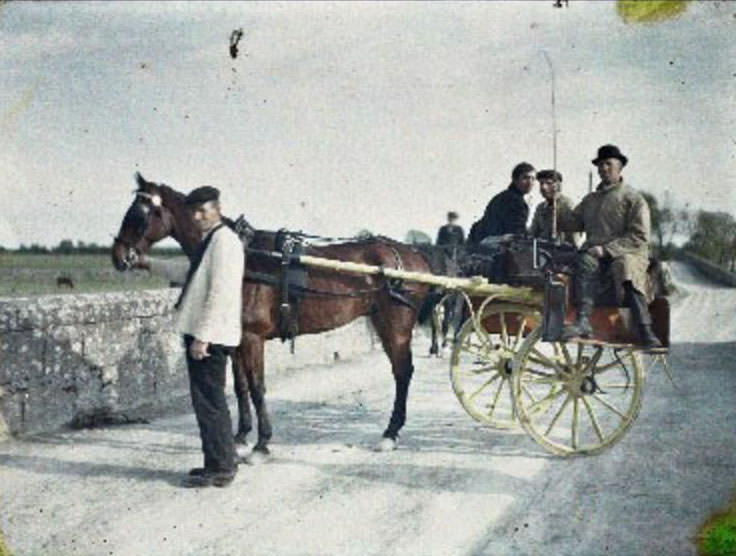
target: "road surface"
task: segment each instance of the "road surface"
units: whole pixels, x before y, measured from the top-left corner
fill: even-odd
[[[700,523],[731,499],[736,479],[736,381],[734,363],[736,352],[736,290],[717,287],[678,263],[672,268],[681,292],[673,301],[671,367],[679,389],[675,389],[659,368],[650,373],[639,419],[621,443],[599,456],[565,459],[550,456],[519,431],[501,432],[480,427],[464,414],[449,386],[446,360],[426,358],[426,338],[416,338],[415,376],[410,393],[408,421],[396,452],[378,453],[371,450],[387,421],[394,389],[387,362],[379,351],[352,361],[269,375],[269,393],[275,430],[272,461],[259,466],[242,466],[232,486],[225,489],[188,490],[179,487],[184,472],[201,460],[193,415],[162,418],[152,423],[55,434],[0,444],[0,525],[13,554],[304,555],[319,554],[392,555],[512,554],[517,555],[686,555],[695,553],[694,539]]]

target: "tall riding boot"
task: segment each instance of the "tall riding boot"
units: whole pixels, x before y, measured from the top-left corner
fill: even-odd
[[[575,322],[571,325],[566,326],[562,333],[561,340],[566,341],[577,337],[586,338],[591,336],[593,332],[592,326],[590,319],[593,310],[595,293],[597,286],[597,275],[579,274],[576,279],[577,316]]]
[[[630,282],[626,282],[624,285],[626,297],[626,305],[631,309],[633,321],[638,331],[641,344],[646,347],[651,348],[655,348],[662,347],[662,344],[652,329],[652,322],[645,296],[640,292],[636,290]]]

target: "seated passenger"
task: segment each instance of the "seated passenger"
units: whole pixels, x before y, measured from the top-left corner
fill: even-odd
[[[562,175],[554,170],[542,170],[537,173],[536,177],[540,185],[540,192],[545,201],[537,205],[530,229],[530,236],[547,240],[558,239],[564,243],[577,244],[577,234],[573,232],[560,231],[559,224],[560,220],[569,221],[573,206],[570,200],[565,196],[561,194],[562,182]],[[556,238],[553,238],[553,204],[556,205],[557,224],[556,231]]]
[[[474,223],[471,229],[467,240],[469,244],[477,245],[486,238],[490,236],[502,236],[510,234],[525,235],[529,208],[523,196],[530,192],[536,179],[535,170],[533,166],[525,161],[516,165],[512,172],[512,181],[508,188],[494,196],[488,204],[482,218]]]
[[[646,200],[640,193],[624,183],[621,172],[628,160],[615,145],[604,145],[598,149],[598,156],[592,161],[597,167],[601,181],[596,190],[588,194],[561,224],[562,228],[569,231],[586,231],[587,239],[579,253],[576,266],[576,289],[577,315],[575,323],[567,327],[563,333],[563,339],[568,340],[574,337],[589,337],[593,334],[590,319],[595,299],[608,294],[608,299],[629,307],[640,338],[641,344],[648,347],[660,347],[661,343],[652,330],[652,321],[648,309],[647,270],[649,263],[650,215]]]

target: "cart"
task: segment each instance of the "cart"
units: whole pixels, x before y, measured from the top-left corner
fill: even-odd
[[[450,378],[453,390],[465,411],[475,420],[485,425],[500,428],[522,427],[526,433],[548,451],[563,456],[599,453],[619,441],[633,424],[640,410],[646,373],[660,360],[665,364],[669,339],[669,306],[666,298],[657,298],[650,306],[654,330],[665,348],[650,351],[638,345],[629,309],[615,306],[596,306],[592,318],[594,337],[563,342],[559,338],[563,325],[573,320],[575,310],[567,300],[571,281],[569,266],[571,252],[553,243],[532,239],[514,239],[509,244],[502,259],[481,252],[474,254],[475,260],[497,268],[507,271],[500,284],[498,276],[450,277],[300,255],[298,259],[301,264],[344,272],[379,275],[392,279],[441,287],[447,294],[458,293],[465,299],[467,317],[456,339],[450,359]]]

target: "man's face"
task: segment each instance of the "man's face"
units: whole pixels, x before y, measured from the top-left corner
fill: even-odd
[[[514,182],[515,187],[523,194],[528,194],[531,190],[533,186],[536,181],[536,176],[535,171],[532,170],[518,177]]]
[[[622,165],[621,159],[613,158],[602,159],[598,164],[598,173],[601,179],[605,183],[617,183],[620,181]]]
[[[540,191],[544,199],[551,202],[557,192],[559,192],[561,184],[553,178],[547,178],[540,181]]]
[[[205,203],[194,205],[190,209],[196,225],[201,233],[205,233],[218,223],[221,219],[219,203],[216,201],[209,201]]]

